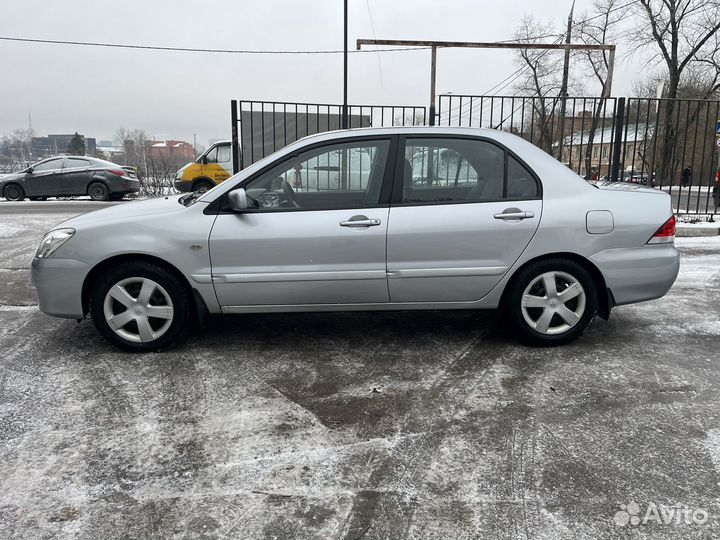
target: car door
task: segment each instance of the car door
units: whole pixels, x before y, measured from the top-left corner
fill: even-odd
[[[527,246],[538,226],[542,210],[541,187],[537,178],[519,159],[492,141],[475,138],[443,137],[414,137],[401,140],[398,164],[389,219],[387,254],[388,283],[391,302],[462,302],[478,300],[487,294],[500,280]]]
[[[32,172],[26,173],[25,182],[26,192],[28,196],[53,196],[62,195],[61,176],[63,157],[45,160],[33,166]]]
[[[251,208],[241,213],[233,213],[222,207],[216,219],[210,237],[213,282],[218,299],[225,311],[242,311],[252,306],[385,303],[389,301],[386,273],[386,240],[391,172],[394,160],[387,157],[393,153],[393,138],[353,138],[314,146],[270,166],[242,184]],[[352,159],[353,153],[360,151],[369,157],[363,160]],[[337,153],[341,155],[339,168],[334,165]]]
[[[69,195],[81,195],[87,193],[87,187],[90,176],[90,170],[91,164],[89,160],[81,157],[66,157],[64,161],[61,178],[62,189],[64,194]]]

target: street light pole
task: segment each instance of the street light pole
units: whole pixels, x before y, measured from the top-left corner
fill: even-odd
[[[348,90],[347,86],[348,82],[348,6],[348,0],[344,0],[344,8],[343,12],[344,24],[343,61],[343,95],[342,118],[342,129],[348,129],[348,105],[347,100]]]

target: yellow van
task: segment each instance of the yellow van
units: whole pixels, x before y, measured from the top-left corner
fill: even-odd
[[[197,191],[211,188],[232,176],[231,141],[221,141],[212,145],[194,161],[184,166],[177,172],[174,184],[175,189],[181,192]]]

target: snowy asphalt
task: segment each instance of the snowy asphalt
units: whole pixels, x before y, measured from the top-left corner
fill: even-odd
[[[33,214],[9,214],[0,203],[0,539],[199,538],[476,538],[511,539],[710,538],[720,534],[720,238],[678,239],[683,256],[680,277],[669,295],[658,301],[615,309],[609,322],[598,320],[580,341],[556,350],[520,346],[492,313],[441,312],[248,315],[209,319],[206,330],[166,353],[141,355],[118,353],[99,336],[91,323],[54,319],[39,313],[29,282],[29,259],[43,231],[81,209],[28,207]],[[672,505],[687,505],[697,520],[687,525]]]

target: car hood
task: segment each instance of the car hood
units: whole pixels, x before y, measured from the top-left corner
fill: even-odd
[[[118,221],[134,220],[143,216],[177,212],[185,210],[187,208],[177,201],[182,195],[169,196],[146,200],[122,203],[106,208],[86,213],[61,223],[58,227],[66,227],[83,228],[92,226],[97,224]]]
[[[25,173],[15,172],[17,173],[14,173],[0,174],[0,182],[4,182],[10,180],[21,180],[25,177]]]

